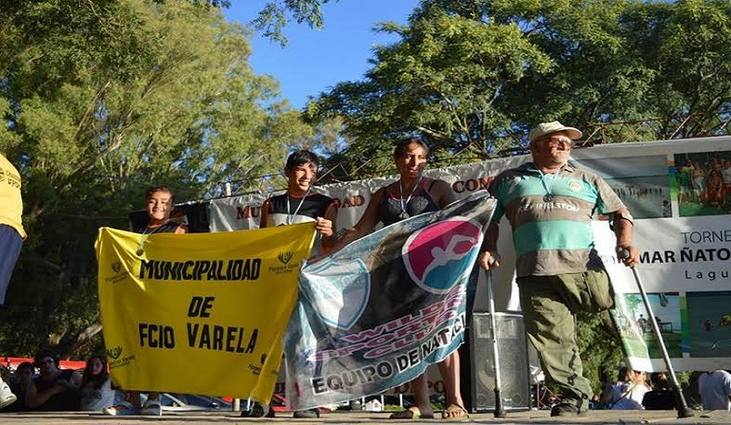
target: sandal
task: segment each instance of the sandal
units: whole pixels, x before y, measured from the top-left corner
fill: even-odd
[[[442,411],[441,416],[442,419],[451,420],[457,420],[469,418],[468,413],[464,407],[457,404],[450,404],[446,409]]]
[[[139,410],[130,403],[126,401],[122,401],[117,404],[109,407],[107,407],[102,409],[103,414],[108,415],[116,416],[129,415],[135,415],[139,414]]]
[[[409,420],[424,419],[432,419],[434,418],[433,414],[422,414],[418,407],[413,406],[403,411],[393,413],[389,417],[389,419],[405,419]]]
[[[162,416],[162,408],[159,400],[147,400],[143,406],[140,410],[140,415],[151,416]]]

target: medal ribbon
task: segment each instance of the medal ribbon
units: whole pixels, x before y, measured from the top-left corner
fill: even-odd
[[[407,213],[406,208],[411,199],[414,192],[421,182],[422,178],[420,177],[416,184],[414,186],[406,199],[404,203],[403,194],[403,189],[401,179],[399,179],[400,199],[399,198],[401,209],[401,214],[402,218],[408,218],[409,216],[408,211]]]
[[[290,196],[291,195],[287,194],[287,216],[286,223],[287,225],[291,225],[293,221],[294,218],[297,214],[301,208],[305,199],[308,195],[310,191],[310,188],[308,188],[304,195],[301,199],[298,206],[297,207],[293,213],[291,213],[290,200]]]
[[[553,176],[550,181],[550,186],[547,181],[546,174],[539,169],[537,170],[541,177],[541,183],[546,192],[546,196],[544,198],[548,201],[552,200],[554,196],[551,190],[556,180],[560,170],[555,173],[549,173],[548,175]]]
[[[146,242],[148,237],[153,234],[158,232],[163,226],[167,224],[169,220],[168,220],[159,226],[154,228],[152,231],[148,232],[149,226],[144,229],[142,234],[138,248],[136,252],[137,256],[142,256],[144,253],[144,246]]]

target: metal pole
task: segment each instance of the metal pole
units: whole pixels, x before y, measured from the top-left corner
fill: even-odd
[[[241,411],[241,400],[238,398],[234,398],[232,404],[232,411],[237,412]],[[224,185],[224,196],[231,196],[231,183],[229,182],[225,182]],[[247,410],[251,410],[251,408],[250,397],[247,401]]]

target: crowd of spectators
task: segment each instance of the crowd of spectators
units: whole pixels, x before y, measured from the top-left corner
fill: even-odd
[[[595,408],[602,409],[625,410],[671,410],[676,408],[676,397],[666,372],[645,373],[647,372],[621,367],[615,381],[605,380],[601,395],[595,402]],[[697,377],[697,386],[701,407],[705,410],[722,410],[731,411],[731,374],[723,370],[706,371]]]
[[[39,411],[99,411],[114,404],[117,391],[113,389],[107,366],[106,359],[102,356],[91,356],[86,363],[86,367],[82,370],[61,369],[59,358],[56,354],[50,351],[42,351],[34,358],[34,362],[24,362],[17,366],[14,372],[8,374],[5,379],[16,400],[1,409],[4,412]]]

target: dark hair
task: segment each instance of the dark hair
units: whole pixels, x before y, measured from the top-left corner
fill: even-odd
[[[146,190],[145,195],[145,201],[149,200],[155,192],[166,192],[170,194],[170,198],[171,204],[174,200],[174,192],[169,187],[162,185],[164,186],[156,186],[150,187]]]
[[[22,370],[23,369],[29,369],[32,371],[34,370],[34,366],[33,363],[29,362],[23,362],[19,364],[16,369],[16,373]]]
[[[285,170],[289,171],[298,166],[305,164],[310,163],[314,164],[315,168],[319,168],[319,159],[317,155],[310,151],[306,150],[298,150],[289,155],[285,166]]]
[[[106,358],[100,355],[92,355],[86,362],[86,367],[85,367],[80,388],[84,388],[89,383],[96,389],[100,388],[109,378],[109,374],[107,369],[107,365]],[[93,375],[91,371],[91,364],[94,359],[100,360],[103,366],[102,372],[97,375]]]
[[[626,366],[621,366],[618,371],[617,381],[618,380],[619,380],[623,381],[627,379],[629,370],[628,369]]]
[[[417,144],[426,150],[427,156],[430,150],[426,143],[420,139],[415,137],[409,137],[398,142],[394,148],[393,155],[394,159],[397,159],[403,156],[406,152],[407,147],[412,144]]]
[[[668,379],[666,375],[657,372],[653,372],[650,377],[653,389],[658,390],[670,390],[670,384]]]
[[[46,357],[50,357],[53,361],[56,367],[58,368],[60,364],[60,359],[58,354],[50,350],[40,350],[36,355],[34,359],[34,366],[39,367],[42,365],[41,360]]]

